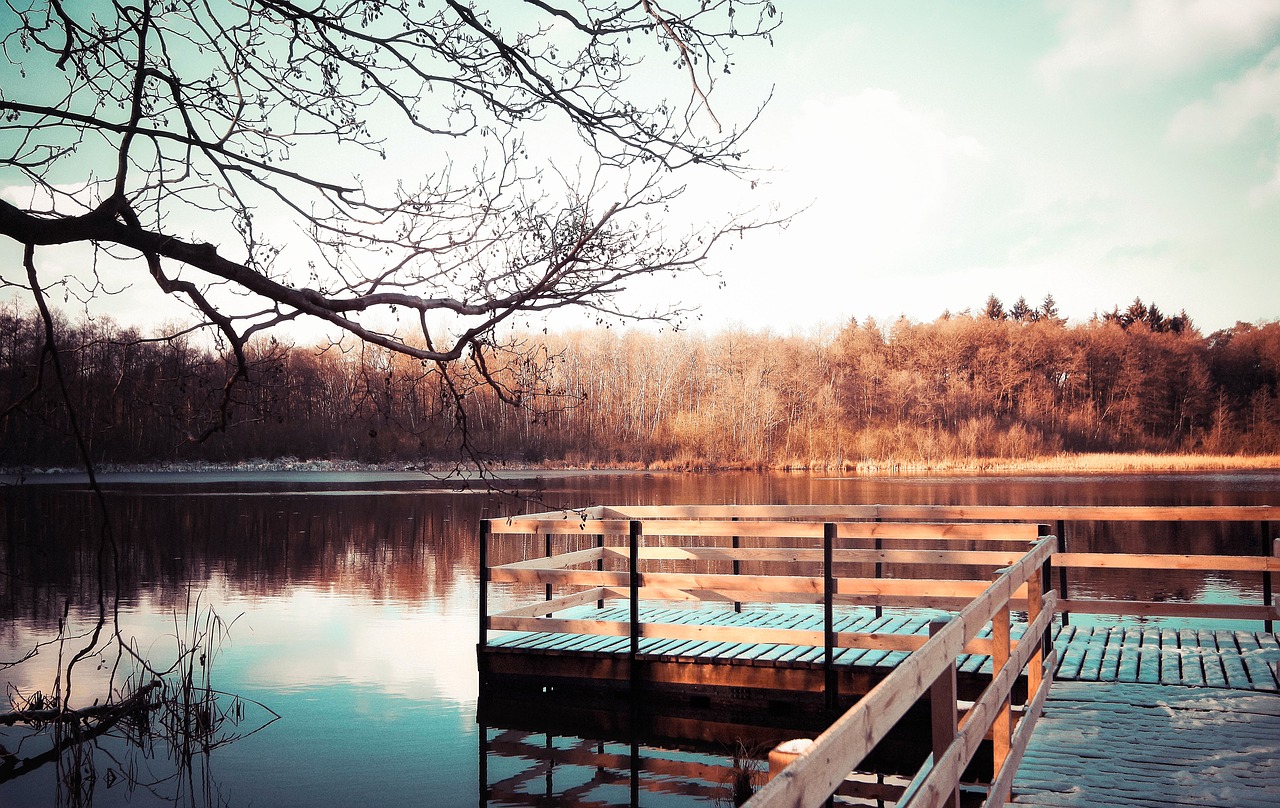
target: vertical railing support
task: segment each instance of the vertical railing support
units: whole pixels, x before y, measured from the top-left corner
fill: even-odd
[[[1044,594],[1049,592],[1053,589],[1052,578],[1052,555],[1043,562],[1038,578],[1042,603]],[[1043,655],[1053,648],[1053,633],[1052,620],[1043,633],[1041,652]],[[1048,525],[1041,525],[1039,533],[1043,540],[1049,539]],[[1027,621],[1030,622],[1032,618]]]
[[[993,746],[993,778],[998,776],[1011,751],[1012,731],[1011,700],[1007,694],[997,711],[991,730]],[[1006,599],[992,619],[992,678],[997,677],[1009,660],[1011,652],[1011,628],[1009,603]]]
[[[1059,566],[1059,596],[1061,601],[1065,602],[1069,597],[1068,587],[1067,570],[1066,566]],[[1064,520],[1058,520],[1056,525],[1057,533],[1057,552],[1067,553],[1067,544]],[[1064,609],[1061,613],[1063,626],[1069,625],[1069,612]]]
[[[953,658],[929,688],[932,736],[932,753],[935,766],[941,760],[956,738],[958,721],[957,710],[957,674],[955,661]],[[942,804],[951,808],[960,808],[960,794],[958,786]],[[929,636],[934,636],[946,626],[948,621],[944,620],[937,620],[929,622]]]
[[[1264,556],[1269,548],[1271,550],[1272,557],[1280,557],[1280,538],[1273,539],[1268,548],[1271,522],[1263,522],[1263,544]],[[1272,572],[1266,569],[1263,573],[1263,605],[1271,608],[1274,603]],[[1269,633],[1274,632],[1274,621],[1269,618],[1264,621],[1264,630]]]
[[[878,534],[873,537],[873,547],[878,554],[883,548],[883,538]],[[877,580],[883,577],[883,562],[877,559],[874,570],[874,576]],[[878,602],[875,608],[875,615],[877,619],[883,616],[883,608]],[[877,517],[873,520],[876,524],[882,522],[881,517]]]
[[[629,524],[629,560],[630,644],[629,655],[633,681],[635,674],[639,646],[640,630],[639,605],[639,592],[641,579],[639,567],[639,547],[642,536],[642,523],[638,520],[631,520]]]
[[[732,573],[735,577],[740,574],[740,561],[735,552],[732,564]],[[731,545],[734,550],[740,549],[741,545],[741,536],[735,535],[731,537]],[[742,609],[742,603],[736,600],[733,605],[735,613],[741,613]],[[731,517],[731,521],[735,522],[739,521],[739,517]]]
[[[1024,635],[1022,641],[1033,642],[1037,644],[1030,657],[1027,668],[1028,684],[1027,704],[1033,699],[1040,686],[1043,676],[1043,661],[1046,650],[1045,635],[1038,638],[1032,638]],[[1043,571],[1035,571],[1027,578],[1027,625],[1033,624],[1043,610]],[[993,668],[993,677],[998,672]]]
[[[604,534],[596,534],[596,548],[602,551],[604,546]],[[604,568],[603,552],[596,563],[596,570],[602,572]],[[603,609],[604,605],[604,599],[597,600],[597,609]]]
[[[544,558],[551,558],[552,554],[552,534],[548,532],[544,534]],[[553,592],[553,588],[551,583],[545,584],[545,600],[548,601],[552,600]]]
[[[479,573],[478,577],[479,597],[478,611],[479,615],[478,647],[482,649],[487,643],[487,627],[488,623],[487,604],[488,597],[487,593],[489,577],[488,548],[491,526],[489,520],[483,518],[480,523],[479,538]]]
[[[834,661],[834,654],[836,643],[836,634],[834,626],[834,610],[835,578],[833,570],[834,542],[838,527],[833,523],[825,523],[823,537],[823,573],[824,641],[824,666],[826,705],[829,710],[837,710],[838,700],[838,682]]]

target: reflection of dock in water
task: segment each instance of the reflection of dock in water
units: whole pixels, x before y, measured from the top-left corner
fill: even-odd
[[[1052,785],[1054,767],[1069,773],[1081,755],[1109,755],[1106,737],[1086,751],[1057,740],[1047,752],[1042,740],[1062,731],[1063,703],[1081,715],[1079,687],[1105,688],[1145,704],[1150,686],[1253,691],[1251,708],[1227,712],[1248,724],[1280,687],[1271,576],[1280,566],[1272,551],[1255,557],[1070,553],[1064,535],[1067,521],[1263,521],[1280,517],[1280,507],[1131,508],[887,506],[672,506],[545,514],[482,522],[481,722],[491,761],[514,757],[531,766],[482,783],[496,803],[519,804],[535,776],[565,762],[600,772],[567,789],[550,789],[535,804],[585,805],[636,804],[641,791],[656,790],[709,798],[733,773],[723,762],[736,743],[758,750],[788,738],[820,736],[814,751],[803,755],[752,801],[753,805],[820,805],[834,792],[902,804],[949,804],[949,795],[963,795],[964,804],[1038,798],[1037,805],[1089,805],[1077,782]],[[1070,597],[1069,584],[1101,569],[1179,573],[1203,570],[1262,576],[1262,603],[1220,604]],[[1265,622],[1262,631],[1178,627],[1169,618]],[[1280,771],[1237,783],[1237,796],[1280,785]],[[590,795],[625,783],[631,798],[602,802]],[[491,613],[488,602],[497,593],[518,606]],[[1212,722],[1200,703],[1196,709],[1164,712]],[[1159,740],[1187,737],[1147,728],[1148,749]],[[634,739],[667,746],[646,756]],[[1167,750],[1187,769],[1187,750]],[[1109,696],[1094,700],[1126,715]],[[542,751],[531,752],[532,737],[544,737]],[[1049,719],[1033,733],[1047,701]],[[1049,694],[1053,681],[1076,683]]]

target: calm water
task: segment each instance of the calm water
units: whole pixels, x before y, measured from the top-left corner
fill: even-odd
[[[90,801],[97,806],[201,805],[262,806],[377,804],[478,805],[481,778],[518,797],[509,804],[726,805],[729,791],[714,778],[728,750],[681,751],[595,739],[560,738],[476,726],[477,520],[523,510],[517,500],[485,491],[456,491],[413,473],[220,473],[107,476],[106,505],[120,561],[106,581],[124,635],[154,661],[174,657],[175,638],[208,621],[210,608],[230,627],[210,666],[215,687],[246,699],[235,741],[180,765],[162,743],[134,747],[102,737],[76,782],[64,760],[15,777],[15,762],[47,750],[49,742],[0,725],[0,804],[10,808]],[[559,474],[503,481],[552,505],[717,503],[1096,504],[1209,505],[1280,504],[1280,473],[1121,476],[838,479],[793,475],[662,475],[632,474]],[[0,666],[57,637],[64,614],[69,635],[94,625],[102,522],[83,479],[62,476],[0,486]],[[1150,526],[1085,524],[1069,527],[1072,550],[1252,554],[1263,552],[1262,528],[1257,524]],[[1257,601],[1260,582],[1249,577],[1111,574],[1072,582],[1074,593],[1145,599]],[[8,695],[50,692],[59,664],[85,643],[44,644],[34,658],[0,671]],[[79,706],[101,696],[116,659],[108,654],[78,663],[71,696]],[[622,768],[633,750],[651,762],[639,791]],[[705,771],[691,786],[675,773]]]

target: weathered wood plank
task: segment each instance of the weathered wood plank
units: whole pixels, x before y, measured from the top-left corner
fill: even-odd
[[[1062,660],[1060,664],[1055,678],[1073,680],[1079,678],[1080,671],[1088,644],[1092,638],[1093,628],[1085,626],[1071,626],[1072,631],[1061,655]]]
[[[1277,681],[1274,668],[1265,660],[1262,648],[1253,632],[1237,631],[1234,636],[1240,648],[1242,660],[1254,690],[1277,691]]]
[[[997,520],[1048,522],[1057,521],[1280,521],[1280,506],[1073,506],[1039,505],[1030,506],[922,505],[667,505],[663,506],[621,506],[610,509],[613,515],[636,519],[665,518],[704,519],[767,519],[798,518],[819,521],[838,521],[846,519],[927,520]]]
[[[1182,678],[1184,685],[1200,687],[1206,684],[1204,652],[1200,645],[1197,631],[1186,629],[1177,631],[1182,667]]]
[[[1014,781],[1014,805],[1037,805],[1079,808],[1086,806],[1273,806],[1280,789],[1280,711],[1280,700],[1272,696],[1158,686],[1056,682]]]
[[[1141,649],[1142,633],[1140,629],[1130,627],[1125,629],[1120,661],[1118,667],[1118,681],[1134,683],[1138,681],[1141,658]]]
[[[1159,683],[1161,674],[1160,639],[1159,630],[1144,630],[1141,635],[1138,681],[1142,683]]]
[[[1084,681],[1098,681],[1101,677],[1104,657],[1109,644],[1111,630],[1107,627],[1094,627],[1084,649],[1077,678]]]
[[[1161,651],[1160,658],[1160,681],[1165,684],[1184,685],[1182,675],[1179,643],[1176,631],[1169,629],[1161,629],[1159,633]]]
[[[1280,571],[1280,558],[1260,556],[1195,555],[1173,554],[1076,553],[1055,553],[1053,561],[1055,566],[1073,568],[1104,569],[1144,569],[1210,571]]]
[[[1071,598],[1060,603],[1064,611],[1081,614],[1115,615],[1122,617],[1179,617],[1203,619],[1254,620],[1280,619],[1280,610],[1276,607],[1251,604],[1195,603],[1163,601],[1109,600],[1097,599]]]
[[[1098,680],[1106,682],[1119,681],[1119,672],[1125,637],[1125,629],[1120,627],[1108,629],[1107,643],[1103,653],[1103,657],[1098,672]]]

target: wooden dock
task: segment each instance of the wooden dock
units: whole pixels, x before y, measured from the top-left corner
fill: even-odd
[[[1166,808],[1172,806],[1221,806],[1225,808],[1272,808],[1280,803],[1280,696],[1230,690],[1115,683],[1056,682],[1013,782],[1013,805],[1049,808]]]
[[[1059,626],[1052,628],[1058,661],[1052,677],[1059,682],[1135,683],[1231,689],[1279,693],[1280,637],[1266,632],[1147,627]],[[819,669],[823,663],[824,648],[820,646],[642,637],[639,644],[639,657],[642,662],[697,663],[776,668]],[[504,654],[528,657],[518,664],[528,670],[546,662],[531,659],[543,657],[613,658],[628,654],[629,636],[540,632],[511,632],[490,639],[488,657]],[[641,606],[641,619],[643,623],[817,631],[822,625],[823,613],[810,609],[742,611]],[[948,616],[943,613],[876,615],[874,609],[864,607],[843,612],[836,618],[835,629],[840,632],[862,632],[927,638],[929,622]],[[892,671],[910,652],[841,647],[834,655],[835,666]],[[628,607],[578,607],[564,613],[565,618],[629,623]],[[984,654],[962,654],[956,661],[958,673],[991,675],[992,658]],[[991,627],[984,627],[977,637],[990,640]],[[1021,626],[1012,627],[1013,638],[1021,638]]]
[[[488,693],[504,693],[525,709],[543,705],[550,720],[563,717],[553,699],[591,712],[619,733],[660,728],[669,737],[694,737],[719,724],[736,733],[754,720],[767,732],[818,735],[813,745],[751,799],[751,806],[819,806],[833,794],[857,795],[868,771],[884,773],[885,759],[906,767],[897,786],[875,781],[873,799],[906,805],[1015,804],[1054,806],[1180,804],[1175,800],[1136,802],[1091,786],[1123,779],[1123,771],[1082,780],[1096,756],[1124,769],[1147,766],[1137,752],[1210,773],[1196,780],[1234,803],[1184,790],[1189,804],[1243,804],[1280,787],[1267,765],[1247,776],[1214,766],[1233,754],[1224,737],[1170,729],[1246,725],[1263,739],[1274,737],[1280,666],[1271,578],[1280,568],[1280,542],[1258,557],[1068,553],[1064,525],[1071,520],[1232,521],[1280,520],[1280,507],[1131,508],[886,506],[685,506],[612,509],[534,515],[482,522],[480,661],[482,705]],[[1068,569],[1218,570],[1262,576],[1262,603],[1209,604],[1067,597]],[[1150,763],[1149,777],[1124,784],[1135,793],[1156,794],[1187,778]],[[1230,631],[1173,625],[1170,617],[1261,622]],[[637,723],[637,702],[656,715],[663,700],[673,705],[662,722]],[[490,589],[507,593],[503,611],[490,613]],[[621,696],[630,697],[630,720],[624,720]],[[1070,741],[1092,726],[1089,744]],[[797,716],[818,716],[821,732]],[[1246,749],[1238,770],[1256,763]],[[1121,729],[1130,720],[1139,743]]]

